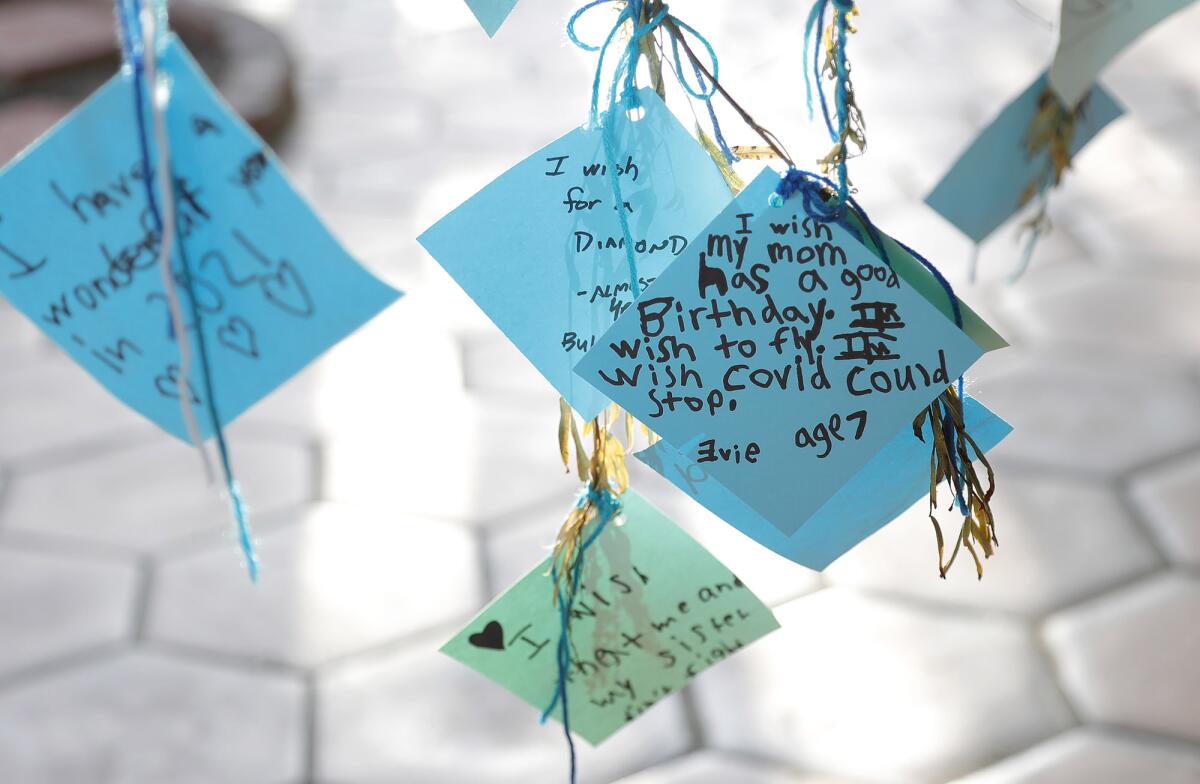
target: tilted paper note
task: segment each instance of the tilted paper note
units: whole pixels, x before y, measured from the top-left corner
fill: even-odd
[[[988,125],[962,154],[925,199],[926,203],[978,244],[1020,210],[1021,198],[1032,180],[1048,177],[1043,160],[1029,158],[1025,150],[1026,135],[1038,109],[1038,100],[1047,85],[1045,74],[1041,75]],[[1071,156],[1075,155],[1100,131],[1124,112],[1110,94],[1098,84],[1088,98],[1086,109],[1076,122],[1070,146]]]
[[[1049,75],[1049,83],[1066,107],[1074,107],[1092,86],[1105,66],[1135,39],[1168,16],[1191,4],[1195,0],[1062,0],[1058,44]]]
[[[179,271],[185,253],[192,275],[222,423],[227,423],[392,302],[399,294],[361,268],[327,231],[283,175],[278,160],[220,98],[181,44],[172,38],[158,65],[171,82],[167,121],[171,140],[178,224],[175,264],[180,297],[186,297]],[[134,114],[132,78],[122,75],[114,78],[0,174],[0,292],[120,399],[174,435],[186,438],[179,398],[184,395],[200,406],[205,390],[196,366],[186,390],[180,388],[180,350],[171,328],[158,260],[159,238],[148,209]],[[209,416],[196,417],[204,435],[211,433]],[[195,324],[189,321],[189,339],[194,339]]]
[[[766,204],[779,178],[768,170],[755,179],[603,337],[576,370],[677,449],[699,437],[695,457],[710,475],[786,534],[792,534],[903,429],[910,428],[915,415],[982,354],[982,349],[844,228],[806,215],[798,198],[774,208]]]
[[[573,366],[632,300],[629,270],[600,129],[576,129],[509,170],[421,235],[419,241],[585,420],[594,417],[608,401],[592,385],[572,373]],[[621,116],[615,122],[617,173],[634,244],[640,286],[647,286],[672,259],[684,252],[690,239],[729,202],[728,190],[712,161],[651,90],[639,93],[644,115],[636,122]]]
[[[634,456],[728,523],[757,542],[783,556],[812,569],[821,570],[870,535],[883,527],[929,493],[931,440],[930,423],[925,423],[923,440],[917,438],[910,428],[901,431],[799,528],[789,535],[782,532],[780,523],[768,521],[709,475],[704,465],[696,462],[696,447],[700,438],[678,450],[661,441]],[[1012,430],[1009,425],[968,395],[964,401],[964,418],[968,431],[982,452],[990,450]]]
[[[709,667],[779,627],[772,613],[741,581],[694,540],[633,491],[623,495],[623,524],[609,524],[589,549],[570,625],[573,659],[567,690],[571,730],[596,745]],[[558,609],[552,605],[553,586],[548,559],[499,597],[443,647],[442,651],[500,684],[540,710],[549,705],[557,684],[556,648],[561,627]],[[561,706],[553,714],[561,720]]]

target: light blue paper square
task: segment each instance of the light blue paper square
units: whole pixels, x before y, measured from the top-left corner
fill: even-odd
[[[1047,87],[1047,79],[1044,73],[997,116],[975,139],[926,198],[926,203],[977,243],[981,242],[1017,212],[1022,195],[1030,183],[1044,174],[1044,160],[1030,160],[1025,151],[1026,134],[1037,111],[1038,98]],[[1077,121],[1070,149],[1072,156],[1076,154],[1100,131],[1124,111],[1103,87],[1097,84],[1090,94],[1083,114]]]
[[[283,174],[278,161],[261,140],[225,105],[180,42],[172,40],[160,58],[160,70],[171,79],[167,119],[172,148],[180,231],[175,257],[177,271],[183,250],[193,272],[220,420],[230,421],[400,296],[357,264],[320,223]],[[132,78],[115,77],[0,174],[0,291],[118,398],[175,436],[187,438],[179,401],[179,347],[171,333],[158,260],[158,237],[147,205],[135,122]],[[189,382],[196,405],[205,392],[198,361]],[[211,434],[210,419],[201,409],[196,417],[204,435]]]
[[[834,494],[816,513],[790,535],[783,533],[780,525],[768,521],[712,477],[687,454],[694,451],[694,443],[679,451],[661,441],[634,456],[732,526],[762,545],[793,561],[819,571],[909,508],[929,492],[930,422],[925,422],[924,441],[918,440],[910,428],[899,432],[877,455]],[[982,451],[989,451],[1012,430],[1008,424],[968,395],[964,401],[964,419],[969,433]]]
[[[600,130],[576,129],[513,167],[423,233],[418,240],[567,401],[585,418],[592,418],[608,403],[604,395],[571,371],[578,360],[630,302],[628,264],[605,161]],[[651,90],[639,92],[645,114],[636,123],[620,116],[613,130],[622,187],[642,285],[646,286],[729,201],[729,191],[711,159]]]
[[[519,0],[464,0],[489,37],[493,37],[514,8]]]
[[[759,175],[693,242],[689,250],[670,265],[577,366],[577,372],[677,448],[703,435],[696,449],[708,449],[707,472],[784,533],[792,534],[981,354],[982,349],[845,229],[806,217],[799,197],[775,208],[766,204],[779,176],[768,170]]]

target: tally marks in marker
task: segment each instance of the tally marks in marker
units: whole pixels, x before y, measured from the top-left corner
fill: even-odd
[[[190,389],[183,370],[190,365],[190,349],[175,287],[176,275],[170,267],[172,246],[179,251],[181,263],[178,278],[184,287],[191,321],[195,326],[196,347],[201,369],[206,412],[214,435],[226,493],[235,523],[238,540],[251,581],[257,580],[259,563],[249,528],[246,511],[234,473],[227,443],[216,406],[213,379],[201,317],[195,296],[191,269],[182,240],[174,240],[178,235],[174,208],[174,174],[170,167],[169,139],[162,107],[154,94],[158,84],[157,58],[167,39],[168,24],[166,0],[152,0],[152,8],[145,9],[141,0],[115,0],[115,10],[124,65],[132,75],[134,116],[148,209],[161,245],[163,276],[171,311],[169,333],[180,346],[181,358],[180,388]],[[209,473],[206,453],[191,413],[189,395],[181,395],[184,423],[205,460],[205,473]],[[145,114],[149,105],[159,160],[158,177],[153,176],[151,145]],[[163,192],[156,195],[155,180]]]

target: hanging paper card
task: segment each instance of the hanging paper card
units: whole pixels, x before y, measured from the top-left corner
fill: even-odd
[[[1049,82],[1065,106],[1073,107],[1083,98],[1107,64],[1139,36],[1170,15],[1191,4],[1195,0],[1062,0],[1058,44],[1049,75]]]
[[[607,403],[603,395],[571,372],[574,365],[633,299],[622,231],[615,210],[601,131],[577,129],[518,164],[417,238],[583,418],[592,419]],[[639,92],[644,116],[634,122],[621,115],[615,122],[617,172],[637,258],[640,286],[648,285],[671,260],[684,251],[688,242],[728,201],[728,189],[708,156],[651,90]]]
[[[181,43],[172,38],[159,63],[171,82],[167,118],[172,147],[178,222],[176,271],[185,253],[192,273],[222,423],[227,423],[398,297],[351,259],[286,180],[275,157],[219,97]],[[179,388],[180,351],[171,330],[158,260],[159,239],[148,211],[134,115],[134,88],[128,75],[111,81],[0,174],[0,291],[117,397],[174,435],[187,439],[179,404],[181,393],[198,405],[204,389],[197,367],[186,391]],[[197,416],[203,434],[212,433],[209,416]]]
[[[468,6],[490,38],[495,34],[514,8],[518,0],[465,0]]]
[[[779,627],[771,611],[706,550],[633,491],[627,491],[623,497],[623,525],[609,524],[589,549],[570,624],[573,660],[567,688],[570,728],[596,745],[707,668]],[[541,710],[549,704],[557,683],[556,648],[561,626],[558,609],[552,605],[553,586],[548,559],[497,599],[442,648],[443,652],[487,676]]]
[[[799,528],[789,535],[782,532],[780,522],[768,521],[712,477],[703,464],[696,462],[698,439],[678,450],[662,441],[634,455],[726,522],[764,546],[789,559],[815,570],[822,570],[855,545],[891,521],[929,493],[930,424],[926,423],[923,442],[909,428],[901,431]],[[965,399],[963,420],[981,451],[987,452],[1012,431],[1010,426],[971,397]]]
[[[706,228],[693,245],[600,340],[577,367],[578,372],[675,447],[701,436],[696,453],[710,475],[786,534],[794,532],[982,353],[980,348],[845,230],[806,215],[798,198],[775,209],[766,205],[779,177],[766,170]]]
[[[1030,182],[1045,177],[1044,186],[1049,184],[1052,172],[1046,171],[1042,161],[1029,158],[1025,151],[1026,135],[1038,110],[1038,101],[1048,85],[1043,74],[982,131],[925,199],[926,203],[978,244],[1018,211]],[[1085,109],[1076,121],[1069,149],[1072,157],[1109,123],[1121,115],[1123,111],[1110,94],[1098,84],[1088,97]]]

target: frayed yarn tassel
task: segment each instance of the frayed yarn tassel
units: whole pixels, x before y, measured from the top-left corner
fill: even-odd
[[[944,579],[962,549],[966,549],[973,558],[979,580],[983,578],[983,560],[990,557],[998,545],[990,503],[995,487],[994,473],[989,461],[965,428],[961,396],[951,385],[913,421],[913,430],[918,439],[925,443],[925,423],[929,423],[932,435],[930,466],[929,515],[935,531],[938,552],[939,574]],[[938,485],[944,481],[951,493],[950,509],[957,508],[963,519],[948,559],[942,528],[936,517]],[[976,461],[986,469],[986,486],[980,478],[975,467]]]

